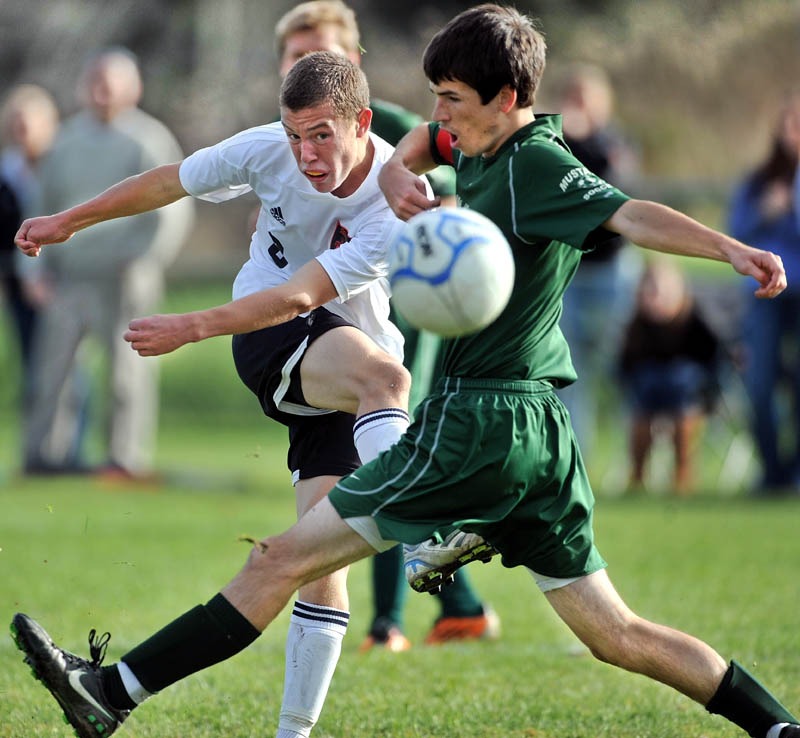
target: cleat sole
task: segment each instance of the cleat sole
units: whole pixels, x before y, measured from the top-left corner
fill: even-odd
[[[428,572],[421,576],[409,582],[411,588],[418,592],[436,594],[440,592],[442,587],[452,583],[455,572],[463,566],[474,561],[480,561],[487,564],[493,557],[499,553],[494,547],[487,543],[483,543],[468,551],[449,564]]]

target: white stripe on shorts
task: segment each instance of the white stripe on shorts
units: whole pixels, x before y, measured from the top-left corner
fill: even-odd
[[[546,592],[564,587],[583,578],[587,575],[569,578],[561,578],[551,577],[540,574],[529,567],[525,567],[533,576],[537,584],[542,592]]]

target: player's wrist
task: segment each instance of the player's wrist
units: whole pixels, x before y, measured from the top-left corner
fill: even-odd
[[[198,311],[196,312],[188,313],[183,316],[185,320],[183,333],[187,342],[198,342],[218,334],[212,332],[211,322],[207,314],[209,311]]]

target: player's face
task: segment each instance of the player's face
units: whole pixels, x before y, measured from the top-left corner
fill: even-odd
[[[296,32],[286,37],[284,51],[280,61],[279,71],[281,78],[285,77],[294,64],[301,58],[310,53],[317,51],[327,51],[343,55],[358,65],[360,64],[360,55],[348,52],[341,44],[339,38],[339,29],[333,25],[322,25],[317,28]]]
[[[480,155],[489,156],[493,154],[508,135],[504,125],[505,121],[500,112],[499,94],[484,106],[477,91],[465,83],[458,81],[443,80],[440,84],[430,84],[430,89],[437,96],[431,119],[440,123],[442,128],[451,134],[454,147],[459,149],[464,155],[472,157]]]
[[[299,170],[318,192],[329,193],[339,197],[345,197],[355,192],[366,177],[371,167],[371,151],[368,134],[371,111],[363,110],[356,121],[342,119],[335,116],[329,103],[296,111],[282,109],[281,119]]]

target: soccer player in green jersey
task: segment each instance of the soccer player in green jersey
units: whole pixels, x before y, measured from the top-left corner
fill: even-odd
[[[447,535],[456,526],[481,535],[502,553],[504,566],[526,566],[556,612],[597,658],[665,683],[743,728],[752,738],[800,738],[799,721],[736,661],[727,664],[708,644],[673,629],[647,621],[631,611],[613,588],[592,537],[592,494],[568,417],[553,388],[575,379],[566,345],[558,327],[561,297],[577,264],[580,250],[599,244],[606,232],[620,233],[648,249],[728,261],[737,272],[757,279],[756,296],[773,298],[787,286],[779,257],[744,245],[659,204],[631,199],[587,173],[560,142],[558,117],[534,117],[532,104],[544,64],[545,43],[528,18],[511,9],[486,4],[461,13],[436,35],[425,52],[424,66],[437,100],[433,116],[438,123],[411,131],[385,166],[381,185],[397,213],[407,217],[432,205],[410,176],[449,159],[455,165],[461,202],[494,218],[515,250],[517,284],[510,303],[498,320],[478,334],[446,342],[444,377],[418,410],[412,427],[387,451],[343,479],[290,530],[257,543],[242,570],[217,596],[230,606],[222,619],[195,607],[138,646],[137,668],[151,675],[161,688],[242,650],[276,617],[298,587],[400,541],[412,544]],[[55,698],[84,710],[115,710],[105,692],[97,658],[86,662],[56,647],[36,622],[21,613],[13,618],[18,640],[30,660],[61,676]],[[99,685],[86,693],[83,684]]]

